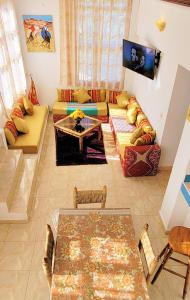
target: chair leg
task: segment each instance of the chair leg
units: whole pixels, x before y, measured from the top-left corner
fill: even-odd
[[[185,299],[187,292],[189,280],[190,266],[190,258],[189,256],[187,270],[186,275],[184,287],[183,292],[183,299]]]
[[[163,255],[164,255],[166,251],[169,247],[169,244],[166,244],[166,245],[161,252],[158,257],[159,260]]]
[[[173,249],[169,246],[168,245],[168,250],[165,254],[164,258],[160,266],[154,276],[151,282],[151,284],[155,284],[154,283],[157,279],[160,273],[164,267],[167,261],[171,255],[173,251]],[[165,250],[166,252],[166,248],[165,246]]]

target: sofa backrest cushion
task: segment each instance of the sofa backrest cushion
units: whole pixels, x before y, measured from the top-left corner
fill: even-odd
[[[106,102],[114,104],[117,104],[117,100],[116,97],[121,94],[122,91],[116,91],[110,90],[106,90]]]
[[[105,102],[106,98],[106,90],[104,89],[92,89],[88,90],[88,93],[91,97],[91,102],[95,102],[93,103],[100,102]]]
[[[74,95],[73,97],[74,90],[72,89],[57,89],[57,101],[60,102],[73,102],[74,100]]]
[[[75,92],[80,89],[57,89],[57,101],[60,102],[76,102],[74,98],[74,92]],[[97,102],[105,102],[106,98],[106,90],[104,89],[89,89],[87,90],[86,90],[90,97],[91,97],[90,102],[96,103]]]

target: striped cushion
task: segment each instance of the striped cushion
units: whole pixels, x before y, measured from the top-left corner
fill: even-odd
[[[7,121],[4,127],[4,129],[5,135],[9,145],[13,145],[15,142],[18,135],[18,133],[15,125],[13,121]]]
[[[87,91],[89,92],[88,93],[91,97],[91,102],[104,102],[106,98],[106,90],[98,89],[100,90],[96,89],[91,89]]]
[[[20,107],[19,106],[15,106],[13,109],[12,114],[11,112],[11,117],[15,116],[19,118],[23,119],[24,117],[23,113]]]
[[[109,103],[117,104],[117,101],[116,96],[120,95],[121,93],[121,91],[113,91],[107,90],[107,92],[106,99],[107,99]]]
[[[23,99],[23,97],[19,98],[16,102],[16,103],[20,108],[22,111],[23,115],[27,114],[26,113],[24,106]]]
[[[142,129],[143,129],[145,133],[147,133],[153,130],[153,129],[147,118],[146,119],[142,119],[138,124],[138,127],[142,127]]]
[[[73,97],[74,90],[72,89],[57,89],[57,97],[58,95],[57,101],[62,102],[73,102],[74,100],[74,95]]]
[[[155,138],[155,132],[153,131],[149,133],[146,133],[137,139],[134,144],[135,146],[146,145],[151,145],[153,142]]]

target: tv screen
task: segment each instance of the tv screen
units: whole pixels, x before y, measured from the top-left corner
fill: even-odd
[[[158,65],[160,53],[155,49],[150,48],[127,40],[123,40],[123,66],[132,70],[147,77],[154,80],[155,68]]]

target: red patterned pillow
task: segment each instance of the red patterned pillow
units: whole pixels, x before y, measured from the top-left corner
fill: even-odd
[[[91,97],[91,102],[104,102],[106,98],[106,91],[102,89],[90,89],[92,90],[88,90],[88,93]]]
[[[8,144],[13,145],[15,142],[18,135],[18,133],[15,125],[13,121],[7,121],[4,127],[4,130],[6,138],[8,142]]]
[[[57,94],[58,98],[57,101],[62,102],[73,102],[74,100],[74,95],[73,97],[74,90],[70,89],[57,89]]]
[[[11,112],[11,117],[14,116],[18,117],[22,119],[24,118],[24,116],[22,111],[20,107],[16,106],[13,108],[12,114]]]
[[[107,94],[108,99],[107,97],[109,103],[116,104],[117,104],[117,101],[116,96],[117,96],[123,92],[120,91],[107,91],[108,95]]]

